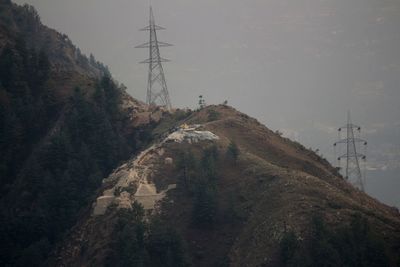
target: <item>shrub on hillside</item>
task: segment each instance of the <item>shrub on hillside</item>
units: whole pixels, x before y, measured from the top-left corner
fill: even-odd
[[[350,224],[342,226],[336,229],[332,229],[326,224],[321,216],[315,215],[312,221],[312,234],[308,242],[303,245],[298,244],[291,233],[285,235],[280,244],[280,251],[281,257],[280,262],[282,266],[350,266],[348,267],[390,266],[389,259],[385,249],[384,243],[381,237],[371,229],[367,219],[356,213],[351,220]]]

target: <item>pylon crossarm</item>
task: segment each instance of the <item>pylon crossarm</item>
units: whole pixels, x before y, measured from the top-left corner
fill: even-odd
[[[160,59],[149,59],[139,62],[140,64],[153,63],[168,62],[170,62],[170,60],[162,58],[158,58]]]
[[[146,48],[155,47],[158,42],[158,44],[159,47],[169,47],[174,45],[168,43],[156,41],[151,41],[153,42],[148,42],[134,47],[137,48]]]
[[[353,158],[364,158],[367,157],[363,154],[359,153],[351,153],[347,154],[348,153],[344,154],[338,157],[338,159]]]
[[[149,25],[151,26],[147,26],[139,30],[140,31],[148,31],[153,29],[158,30],[166,30],[166,28],[156,25],[153,26]]]
[[[353,142],[354,139],[354,142],[361,143],[366,143],[366,140],[365,140],[358,138],[346,138],[341,140],[340,140],[337,142],[333,144],[336,144],[349,143]]]

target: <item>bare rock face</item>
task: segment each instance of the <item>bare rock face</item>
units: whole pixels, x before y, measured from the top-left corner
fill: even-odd
[[[93,216],[105,215],[108,207],[115,203],[118,209],[131,209],[133,201],[137,201],[142,204],[145,210],[153,210],[157,202],[164,198],[169,190],[176,188],[175,184],[168,186],[167,190],[158,193],[154,184],[149,183],[148,179],[153,173],[153,166],[152,161],[163,156],[164,152],[163,145],[168,142],[175,142],[180,143],[184,142],[191,143],[195,143],[206,140],[218,140],[218,136],[209,131],[202,131],[196,130],[200,125],[189,127],[181,128],[171,134],[161,142],[153,145],[139,154],[136,158],[124,164],[115,171],[109,178],[105,179],[105,182],[114,181],[115,185],[114,187],[105,191],[102,196],[98,197],[96,203],[94,203]],[[173,159],[169,157],[164,159],[164,163],[168,165],[173,165]],[[134,188],[138,188],[134,194],[127,193]]]
[[[157,193],[156,188],[154,184],[140,184],[137,191],[134,196],[134,199],[142,205],[145,210],[151,210],[155,208],[156,203],[166,197],[166,193],[170,190],[176,188],[176,185],[169,185],[167,190],[165,190],[159,193]]]
[[[102,196],[98,198],[97,199],[96,204],[93,211],[93,215],[103,215],[106,211],[109,206],[114,202],[115,198],[114,196]]]
[[[164,198],[169,190],[176,188],[175,184],[169,185],[167,189],[161,192],[157,192],[156,186],[148,181],[153,172],[154,165],[153,162],[159,159],[164,155],[165,151],[163,147],[165,143],[173,142],[180,143],[185,142],[191,144],[201,141],[211,141],[220,139],[216,135],[209,131],[196,130],[202,125],[194,125],[189,127],[185,126],[180,128],[172,133],[159,143],[155,144],[143,151],[134,159],[124,164],[108,177],[104,182],[112,182],[115,184],[111,189],[105,190],[102,196],[98,197],[96,203],[94,203],[93,216],[104,215],[109,207],[115,203],[118,209],[125,208],[130,209],[133,202],[136,201],[143,205],[145,210],[151,210],[155,208],[156,203]],[[168,165],[173,165],[173,158],[166,157],[163,162]],[[126,191],[131,191],[136,188],[135,194],[130,194]]]

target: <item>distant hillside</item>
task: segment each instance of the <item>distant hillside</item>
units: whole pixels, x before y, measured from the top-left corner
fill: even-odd
[[[321,158],[314,152],[271,131],[256,120],[227,106],[210,106],[169,123],[174,130],[165,131],[151,146],[119,167],[106,179],[92,209],[85,214],[57,250],[50,263],[57,266],[323,266],[398,266],[400,258],[400,214],[398,210],[384,205],[348,184],[327,161]],[[153,134],[161,130],[162,121],[159,128],[154,129]]]
[[[19,37],[25,40],[28,49],[42,50],[46,51],[55,72],[60,74],[63,72],[73,71],[88,76],[98,78],[105,74],[109,74],[108,68],[101,63],[96,61],[93,56],[88,58],[80,52],[80,49],[75,46],[67,36],[47,27],[41,23],[39,14],[33,7],[28,5],[20,6],[14,5],[7,1],[3,0],[0,9],[1,22],[0,25],[0,51],[8,45],[14,46]]]

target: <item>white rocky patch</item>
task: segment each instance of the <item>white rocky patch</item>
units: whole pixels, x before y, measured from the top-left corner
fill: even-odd
[[[218,140],[219,138],[218,136],[209,131],[200,131],[195,129],[198,127],[191,127],[187,128],[181,128],[176,131],[172,133],[167,137],[165,141],[167,142],[171,141],[179,143],[185,142],[192,143],[196,143],[200,141],[209,140],[209,141]]]
[[[152,172],[153,165],[149,162],[156,157],[163,157],[165,150],[161,147],[168,142],[175,142],[180,143],[184,142],[193,143],[206,140],[212,141],[220,138],[211,132],[198,130],[202,125],[196,125],[190,126],[186,125],[182,125],[179,129],[172,133],[162,141],[141,152],[134,160],[122,165],[112,174],[102,182],[115,182],[114,187],[104,191],[102,196],[98,197],[94,205],[93,216],[104,215],[110,205],[115,205],[119,209],[131,209],[133,201],[136,201],[143,205],[145,210],[153,210],[157,202],[163,199],[168,191],[176,188],[175,184],[169,185],[167,189],[158,193],[154,184],[148,182],[148,177],[152,176]],[[167,164],[172,164],[174,159],[165,157],[164,162]],[[137,187],[135,194],[128,193],[133,186]]]

